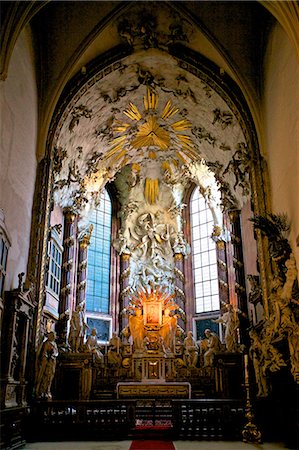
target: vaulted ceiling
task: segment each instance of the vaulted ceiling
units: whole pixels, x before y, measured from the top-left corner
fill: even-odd
[[[83,203],[96,201],[102,186],[128,165],[140,176],[154,179],[172,175],[173,180],[181,173],[199,183],[210,167],[225,188],[230,205],[240,206],[249,192],[248,165],[255,157],[250,135],[250,108],[252,115],[258,108],[261,94],[262,66],[265,39],[274,20],[270,13],[258,2],[154,2],[129,2],[51,1],[19,3],[17,8],[14,2],[5,2],[3,13],[17,23],[29,21],[36,47],[40,119],[40,158],[46,149],[46,139],[54,154],[54,166],[56,199],[63,207],[73,203],[80,209]]]
[[[199,184],[204,184],[202,178],[208,178],[208,168],[212,170],[218,180],[224,185],[230,207],[239,207],[249,192],[248,166],[253,157],[248,127],[242,109],[242,104],[234,93],[238,86],[226,73],[231,69],[217,48],[209,43],[193,19],[185,11],[176,9],[173,4],[149,2],[140,4],[135,3],[125,7],[126,13],[114,14],[100,35],[102,40],[97,37],[81,57],[80,70],[64,90],[52,126],[51,147],[55,149],[54,169],[55,175],[55,199],[62,206],[74,206],[80,210],[85,205],[98,201],[102,187],[114,178],[122,168],[129,165],[141,179],[158,180],[170,176],[177,184],[182,174]],[[82,65],[87,53],[93,52],[97,48],[97,57]],[[106,52],[100,52],[98,46],[104,42],[109,46]],[[203,57],[201,53],[205,53],[215,61]],[[197,51],[202,46],[202,52]]]

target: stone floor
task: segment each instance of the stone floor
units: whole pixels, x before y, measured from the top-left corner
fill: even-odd
[[[77,442],[53,442],[29,443],[23,448],[26,450],[129,450],[132,441],[121,441],[99,442],[95,442],[91,441],[87,442]],[[252,449],[274,450],[287,448],[283,444],[277,443],[264,443],[259,445],[255,444],[247,444],[242,442],[198,441],[191,441],[173,441],[176,450],[248,450]],[[144,450],[147,450],[146,441],[144,441]]]

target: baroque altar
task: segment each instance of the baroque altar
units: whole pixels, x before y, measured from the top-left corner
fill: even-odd
[[[174,300],[175,296],[164,289],[151,286],[131,292],[128,304],[120,313],[127,318],[127,324],[119,335],[114,331],[107,345],[98,344],[95,329],[91,330],[91,334],[86,341],[81,344],[77,352],[75,346],[67,351],[61,351],[58,358],[58,367],[54,389],[55,398],[70,400],[81,400],[125,398],[203,398],[230,396],[231,386],[234,386],[234,394],[238,395],[239,383],[235,383],[235,378],[242,380],[241,353],[228,353],[224,351],[216,334],[207,329],[205,339],[196,343],[191,331],[185,332],[178,324],[178,320],[184,320],[184,312]],[[231,355],[235,355],[234,360],[226,364]]]
[[[135,379],[143,382],[150,381],[157,381],[161,382],[174,379],[176,371],[175,364],[175,359],[176,337],[179,329],[177,323],[177,319],[184,313],[173,300],[174,295],[171,295],[160,289],[156,289],[152,288],[141,290],[132,295],[128,306],[123,310],[123,314],[128,316],[127,337],[130,343],[132,350],[132,371]]]

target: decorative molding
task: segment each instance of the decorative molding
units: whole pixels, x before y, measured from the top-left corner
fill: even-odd
[[[130,267],[127,267],[122,273],[121,271],[120,279],[123,280],[129,277],[130,275]]]
[[[183,272],[179,269],[176,267],[175,266],[174,271],[175,275],[183,282],[185,281],[185,276]],[[183,258],[183,255],[179,254],[175,254],[175,261],[176,259],[176,255],[181,255],[182,257],[182,258],[178,258],[178,259],[180,262]]]

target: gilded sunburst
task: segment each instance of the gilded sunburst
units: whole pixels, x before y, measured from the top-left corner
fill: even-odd
[[[175,121],[175,116],[180,112],[179,108],[173,104],[169,99],[164,106],[158,110],[159,98],[158,94],[148,87],[146,95],[143,98],[143,111],[141,112],[136,105],[130,102],[128,106],[122,113],[130,120],[123,122],[118,120],[114,123],[113,130],[117,135],[111,142],[110,149],[106,155],[106,159],[110,159],[110,164],[119,163],[126,165],[129,158],[127,152],[133,148],[142,154],[145,150],[149,159],[154,160],[158,158],[159,152],[165,152],[171,148],[172,154],[170,161],[175,167],[198,159],[191,137],[185,132],[191,129],[191,124],[189,120],[183,117]],[[159,193],[159,179],[146,177],[144,184],[144,197],[148,204],[154,204],[158,201]],[[167,168],[163,157],[161,166],[162,170],[171,172],[169,161]]]
[[[148,87],[146,95],[143,98],[143,104],[144,108],[142,112],[131,101],[128,106],[123,112],[131,122],[125,122],[117,121],[113,127],[113,131],[118,134],[111,142],[110,149],[106,155],[107,159],[113,157],[112,163],[126,156],[127,151],[130,147],[139,150],[147,150],[149,159],[156,159],[158,151],[167,151],[171,146],[174,150],[174,157],[181,163],[185,164],[187,159],[192,160],[196,160],[196,154],[193,142],[190,136],[184,132],[191,129],[191,124],[189,120],[185,118],[172,122],[172,118],[180,112],[179,108],[174,105],[171,100],[168,100],[162,110],[158,111],[159,98],[158,94]]]
[[[159,125],[155,116],[150,115],[145,121],[144,123],[140,125],[135,139],[133,139],[132,144],[133,147],[138,148],[153,146],[159,147],[161,150],[165,150],[169,147],[170,141],[170,134]]]

